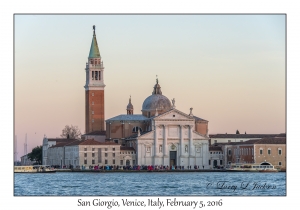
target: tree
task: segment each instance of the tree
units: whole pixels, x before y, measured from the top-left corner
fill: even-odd
[[[66,125],[64,129],[62,131],[61,137],[73,139],[80,139],[81,135],[81,133],[78,127],[76,126],[70,125],[72,126]]]
[[[38,146],[34,148],[33,148],[31,153],[28,153],[27,155],[28,159],[31,159],[29,160],[34,161],[39,164],[42,164],[42,146]]]
[[[240,134],[239,130],[236,130],[236,134]]]

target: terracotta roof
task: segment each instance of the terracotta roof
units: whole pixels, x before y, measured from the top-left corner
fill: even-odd
[[[67,141],[61,142],[57,142],[57,144],[52,146],[52,147],[49,148],[61,147],[71,144],[74,142],[80,141],[78,140],[74,140],[72,141]]]
[[[106,135],[106,131],[92,131],[92,132],[84,134],[82,135]]]
[[[74,139],[60,138],[47,138],[49,142],[50,141],[63,142],[65,142],[77,140],[78,139]]]
[[[209,135],[210,138],[261,138],[272,137],[276,137],[282,134],[215,134],[213,135]]]
[[[100,142],[96,141],[93,139],[86,139],[88,140],[80,141],[82,142],[78,144],[81,145],[119,145],[119,144],[112,142]]]
[[[219,146],[226,145],[234,145],[249,144],[253,144],[261,139],[251,139],[251,140],[240,142],[220,142],[212,144],[212,146],[217,146],[221,145]]]
[[[78,140],[74,141],[70,143],[63,145],[66,146],[74,146],[78,145],[82,142],[84,141],[81,140]]]
[[[260,141],[255,142],[255,144],[286,144],[286,138],[284,137],[277,137],[275,138],[265,138],[258,140]]]
[[[194,116],[192,117],[194,117],[196,121],[207,121],[207,120]]]
[[[135,151],[136,150],[132,147],[121,146],[120,149],[121,150],[131,150]]]

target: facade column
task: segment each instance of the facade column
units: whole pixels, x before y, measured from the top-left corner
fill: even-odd
[[[179,164],[180,166],[184,166],[185,165],[184,158],[185,147],[184,144],[184,135],[183,131],[184,133],[183,128],[184,126],[183,125],[179,125],[180,127],[180,157],[179,162],[180,160]]]
[[[188,164],[189,166],[193,167],[194,163],[193,159],[194,155],[193,157],[194,152],[193,149],[193,134],[192,136],[193,130],[192,132],[193,125],[189,125],[189,156],[188,161],[189,159]]]
[[[164,132],[163,147],[163,160],[162,164],[165,165],[169,165],[169,161],[168,148],[168,144],[167,140],[168,136],[168,127],[165,123],[164,125]]]
[[[154,150],[153,159],[153,163],[151,164],[156,165],[157,163],[158,155],[159,151],[158,138],[159,133],[158,132],[158,127],[159,126],[155,125],[154,124],[155,130],[154,134],[155,132],[154,145]]]
[[[168,156],[167,143],[168,130],[167,127],[168,129],[167,125],[164,125],[164,132],[163,147],[163,151],[164,157],[167,157]]]
[[[194,152],[193,151],[193,130],[192,132],[193,125],[190,125],[189,128],[189,156],[193,156]]]
[[[159,153],[158,148],[158,135],[159,135],[158,131],[158,127],[159,126],[155,125],[155,132],[154,147],[154,156],[157,157],[158,155],[158,151]]]

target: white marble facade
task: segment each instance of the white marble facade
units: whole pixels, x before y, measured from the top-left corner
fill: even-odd
[[[139,136],[134,140],[132,140],[136,146],[137,154],[137,165],[162,165],[167,166],[174,165],[187,167],[190,166],[194,169],[194,165],[199,166],[199,168],[209,168],[208,162],[209,158],[209,138],[196,132],[194,126],[196,125],[193,117],[179,111],[180,110],[172,109],[171,110],[162,114],[152,118],[152,131]]]

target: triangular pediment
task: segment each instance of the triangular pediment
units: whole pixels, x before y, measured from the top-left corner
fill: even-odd
[[[141,139],[153,139],[154,137],[154,130],[151,131],[146,133],[136,138]]]
[[[190,116],[176,109],[172,109],[168,111],[155,117],[154,116],[154,120],[194,120],[194,117],[192,116]]]
[[[195,131],[193,131],[193,139],[201,139],[199,140],[204,139],[208,139],[210,138],[206,136],[199,133]]]

